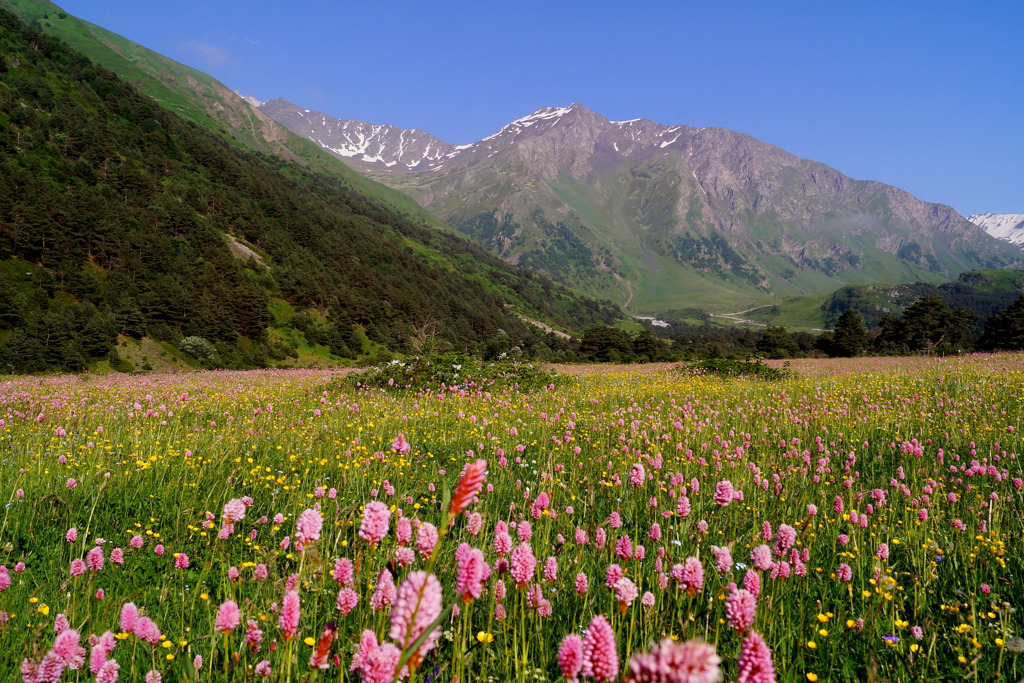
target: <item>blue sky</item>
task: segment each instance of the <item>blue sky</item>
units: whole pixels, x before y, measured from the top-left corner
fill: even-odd
[[[366,2],[231,0],[62,0],[65,10],[211,74],[233,89],[264,99],[279,97],[336,116],[422,129],[452,143],[470,143],[541,107],[581,103],[611,119],[647,118],[660,123],[727,127],[832,166],[851,177],[894,184],[925,200],[949,204],[962,213],[1024,213],[1024,1],[953,2],[944,0],[875,2],[732,0],[625,3],[564,1]]]

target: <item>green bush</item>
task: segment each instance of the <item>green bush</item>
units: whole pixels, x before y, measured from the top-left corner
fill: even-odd
[[[775,381],[794,377],[795,373],[788,368],[788,362],[781,369],[769,365],[760,360],[738,360],[722,358],[712,358],[706,360],[681,366],[680,371],[703,375],[714,375],[726,378],[737,378],[746,377],[769,381]]]
[[[360,373],[346,376],[345,381],[355,386],[381,388],[387,390],[435,390],[454,387],[469,390],[493,391],[516,386],[520,391],[531,391],[554,385],[562,385],[567,379],[551,371],[544,370],[531,364],[505,359],[487,361],[452,353],[442,355],[420,356],[392,360],[375,365]]]

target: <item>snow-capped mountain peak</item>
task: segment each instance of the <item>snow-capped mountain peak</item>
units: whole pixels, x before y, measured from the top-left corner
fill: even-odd
[[[1024,249],[1024,214],[996,214],[989,212],[968,216],[968,220],[982,228],[990,235],[998,239],[1020,246]]]
[[[240,97],[243,100],[248,103],[252,106],[257,108],[261,107],[265,103],[252,96],[245,95],[235,89],[234,93]]]

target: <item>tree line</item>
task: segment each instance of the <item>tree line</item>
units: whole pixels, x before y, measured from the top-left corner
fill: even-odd
[[[670,338],[657,337],[649,329],[633,334],[617,328],[594,326],[587,329],[581,340],[567,351],[577,360],[593,362],[649,362],[731,357],[736,358],[756,356],[776,359],[814,356],[849,357],[861,355],[908,355],[913,354],[946,355],[975,351],[1024,350],[1024,293],[1011,305],[983,319],[975,313],[963,307],[951,308],[940,294],[930,293],[921,297],[901,314],[884,316],[876,327],[869,329],[856,309],[846,309],[839,316],[831,330],[819,333],[791,331],[779,326],[761,328],[716,326],[708,323],[698,326],[675,324]]]

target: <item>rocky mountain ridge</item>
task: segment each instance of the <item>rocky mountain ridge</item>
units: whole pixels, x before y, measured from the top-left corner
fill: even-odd
[[[710,309],[781,296],[828,292],[851,282],[945,281],[968,269],[1012,266],[1021,262],[1020,252],[993,239],[948,206],[924,202],[893,186],[853,179],[824,164],[800,158],[752,137],[722,128],[659,124],[645,119],[611,121],[581,105],[543,108],[470,145],[452,145],[421,131],[335,118],[277,99],[263,104],[261,111],[332,152],[369,177],[413,196],[419,203],[509,262],[520,264],[597,295],[629,304],[635,312],[653,313],[694,306]]]

